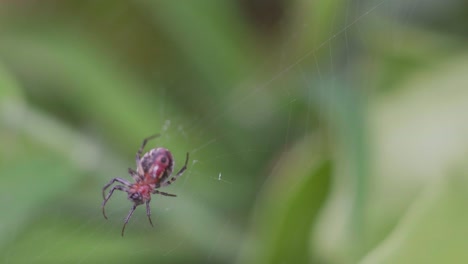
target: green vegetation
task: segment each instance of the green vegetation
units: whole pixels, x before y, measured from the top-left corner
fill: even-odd
[[[468,65],[467,30],[466,2],[454,0],[443,9],[434,3],[396,1],[209,1],[9,1],[0,2],[0,175],[0,263],[364,263],[468,263]],[[135,167],[134,156],[143,138],[155,133],[163,134],[146,147],[165,146],[174,154],[178,171],[188,150],[192,156],[186,173],[165,191],[177,194],[177,198],[154,196],[151,204],[154,229],[147,222],[144,206],[138,208],[126,229],[125,238],[119,234],[130,205],[125,193],[116,193],[106,206],[108,221],[101,215],[102,187],[113,177],[129,178],[126,168]]]

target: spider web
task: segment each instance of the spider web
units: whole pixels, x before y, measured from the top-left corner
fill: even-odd
[[[256,108],[255,102],[267,96],[269,89],[281,82],[283,78],[294,76],[302,83],[301,88],[281,87],[281,93],[288,99],[278,102],[270,101],[267,110],[272,110],[267,116],[286,112],[286,129],[280,132],[285,152],[299,134],[292,125],[295,116],[295,105],[305,100],[307,106],[302,133],[305,138],[313,129],[313,111],[324,116],[330,106],[323,104],[316,106],[313,97],[312,86],[318,86],[326,102],[327,93],[332,93],[333,84],[324,86],[325,74],[341,73],[340,69],[351,62],[350,55],[345,51],[346,57],[335,53],[335,41],[344,42],[347,50],[352,48],[349,42],[355,31],[359,31],[360,25],[370,23],[372,14],[377,15],[382,12],[389,0],[366,2],[346,2],[344,25],[334,24],[325,26],[331,28],[328,37],[318,45],[291,62],[282,61],[281,57],[291,49],[286,43],[278,59],[278,72],[266,78],[262,84],[251,87],[240,94],[232,95],[233,99],[227,105],[214,103],[209,114],[189,121],[180,121],[165,103],[160,106],[159,114],[165,122],[161,127],[161,137],[148,143],[146,150],[158,146],[163,146],[171,150],[175,158],[177,171],[183,163],[184,154],[187,150],[191,154],[188,168],[180,179],[164,191],[177,194],[177,198],[154,196],[151,204],[154,229],[149,225],[143,205],[138,207],[126,228],[125,240],[139,245],[130,247],[131,255],[137,259],[158,254],[161,262],[176,259],[179,252],[188,252],[194,254],[199,250],[206,252],[206,263],[218,263],[229,255],[232,259],[240,248],[235,242],[242,242],[241,233],[245,231],[236,215],[225,211],[221,208],[223,204],[229,204],[231,208],[237,205],[231,201],[237,196],[249,193],[248,197],[253,198],[254,193],[262,183],[257,181],[249,185],[248,179],[232,172],[228,165],[232,160],[255,154],[264,155],[273,149],[268,144],[256,146],[245,150],[227,151],[223,148],[224,141],[231,136],[231,130],[220,127],[215,136],[206,130],[206,126],[212,127],[220,124],[222,119],[243,116],[249,112],[255,114],[265,110],[260,107]],[[40,263],[54,258],[58,263],[70,261],[66,252],[56,253],[62,246],[78,238],[95,243],[86,246],[86,251],[81,253],[80,258],[72,260],[77,263],[90,263],[99,258],[108,247],[121,246],[120,232],[124,218],[131,206],[124,194],[116,193],[105,208],[109,221],[104,220],[100,210],[83,210],[81,219],[69,219],[67,224],[76,226],[73,230],[64,232],[61,240],[41,244],[42,238],[62,227],[63,217],[68,209],[65,202],[44,209],[43,214],[47,216],[51,228],[36,231],[36,237],[19,246],[25,250],[35,244],[45,248],[40,255],[30,256],[32,261]],[[105,168],[119,177],[125,177],[121,172],[126,170],[125,166],[116,167],[113,163]],[[209,211],[208,206],[217,208],[216,221],[209,217],[197,217]],[[15,259],[14,253],[7,250],[5,255],[0,258],[5,264]],[[317,59],[317,52],[328,48],[329,61]],[[200,229],[205,225],[210,225],[213,231],[208,234],[200,234]],[[138,237],[153,232],[158,241]],[[132,259],[120,259],[117,255],[115,259],[102,261],[124,263]],[[174,144],[187,145],[186,149],[171,149]],[[108,245],[108,236],[115,236],[115,244]],[[97,199],[96,194],[89,194],[90,198],[82,197],[77,199]],[[257,171],[268,175],[276,168],[274,166],[268,171]],[[226,244],[235,249],[225,253]],[[245,127],[259,120],[247,120]],[[208,139],[197,140],[195,139],[208,134]],[[134,163],[119,162],[133,168]],[[209,193],[199,192],[206,189],[215,190]],[[193,214],[193,219],[180,219]],[[119,160],[123,159],[115,156],[108,160]],[[410,15],[413,10],[407,9],[406,16]],[[291,32],[289,38],[293,40],[295,32]],[[135,142],[135,153],[140,143]],[[311,80],[309,76],[314,76],[317,80]],[[100,152],[93,148],[90,152]],[[146,245],[148,241],[155,244]],[[303,25],[310,28],[314,25]]]

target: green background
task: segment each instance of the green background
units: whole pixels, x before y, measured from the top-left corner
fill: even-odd
[[[0,1],[0,226],[0,263],[369,263],[468,263],[468,38],[468,7],[466,1],[357,1],[206,0],[192,1],[148,0],[126,1],[6,1]],[[146,151],[160,145],[172,150],[178,171],[188,151],[191,156],[186,173],[165,191],[179,195],[175,198],[154,195],[151,204],[154,229],[147,222],[144,206],[138,207],[122,238],[119,233],[131,204],[124,193],[116,193],[106,206],[107,222],[101,214],[101,189],[112,177],[128,178],[127,167],[135,168],[134,156],[144,137],[161,132],[161,137],[149,143]]]

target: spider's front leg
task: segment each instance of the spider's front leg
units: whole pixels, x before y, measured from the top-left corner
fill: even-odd
[[[104,209],[108,200],[110,199],[115,190],[119,190],[121,191],[128,192],[128,186],[129,188],[132,184],[129,182],[123,179],[119,178],[114,178],[107,184],[102,188],[102,198],[104,198],[104,200],[102,203],[102,215],[103,213],[105,219],[107,219],[106,213]],[[106,190],[115,182],[119,182],[126,186],[118,185],[114,186],[107,195],[107,197],[105,194]]]
[[[148,219],[152,227],[153,227],[153,224],[151,218],[151,213],[150,204],[149,206],[150,201],[148,201],[150,200],[146,201],[146,210]]]
[[[178,196],[177,195],[164,192],[158,191],[159,190],[155,190],[151,193],[154,194],[158,194],[166,196],[174,197]]]
[[[107,184],[103,187],[102,192],[103,197],[105,200],[105,190],[110,187],[113,183],[118,182],[126,186],[130,187],[131,185],[131,183],[124,179],[117,177],[115,178],[114,178]]]
[[[104,199],[104,200],[102,204],[102,212],[105,219],[108,219],[105,213],[105,206],[107,202],[111,197],[114,191],[116,190],[125,191],[123,192],[128,192],[128,188],[125,186],[119,185],[117,185],[113,187],[108,194]]]
[[[137,206],[135,203],[130,210],[129,213],[125,219],[125,222],[123,227],[122,230],[121,234],[123,238],[125,228],[129,220],[133,214]]]

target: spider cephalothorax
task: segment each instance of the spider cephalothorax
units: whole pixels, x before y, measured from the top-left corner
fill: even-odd
[[[103,215],[107,219],[104,208],[107,202],[110,198],[115,190],[127,192],[129,200],[133,201],[133,205],[125,220],[122,230],[122,236],[123,236],[126,225],[137,206],[145,203],[148,218],[151,225],[153,226],[150,215],[151,215],[149,204],[151,198],[151,194],[158,194],[175,197],[176,195],[158,191],[159,188],[169,185],[182,175],[187,166],[189,155],[187,152],[184,166],[179,170],[175,176],[171,177],[173,169],[174,163],[172,155],[169,150],[162,148],[152,149],[141,157],[144,148],[148,140],[155,138],[160,135],[154,135],[143,140],[142,144],[136,155],[136,160],[137,170],[129,168],[128,171],[136,183],[131,183],[125,179],[119,178],[113,178],[103,189],[103,196],[104,200],[102,206]],[[104,191],[116,182],[118,182],[124,185],[115,185],[106,196]]]

